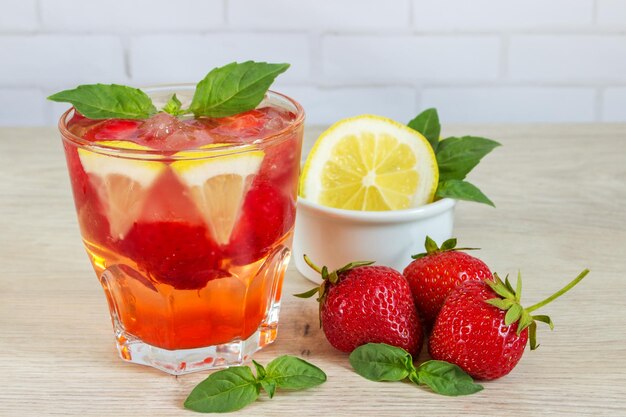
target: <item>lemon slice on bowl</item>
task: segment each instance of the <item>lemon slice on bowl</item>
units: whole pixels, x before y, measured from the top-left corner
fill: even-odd
[[[363,115],[338,121],[321,134],[308,156],[301,175],[299,192],[301,197],[325,206],[354,210],[378,211],[408,209],[432,202],[437,187],[439,174],[435,155],[428,141],[418,132],[406,126],[387,118],[371,115]]]
[[[163,163],[149,160],[131,159],[113,155],[97,153],[86,149],[79,148],[78,152],[81,163],[86,173],[90,175],[90,180],[96,189],[100,200],[105,209],[109,224],[111,236],[117,239],[123,239],[134,223],[139,217],[150,187],[167,166]],[[150,148],[128,141],[101,141],[94,144],[122,149],[139,150],[149,150]]]
[[[216,144],[200,147],[206,152],[190,151],[184,151],[177,153],[173,157],[196,158],[179,160],[170,165],[173,170],[179,178],[189,189],[190,196],[200,212],[205,222],[211,231],[216,242],[220,244],[227,244],[229,240],[241,210],[245,197],[255,176],[258,172],[264,157],[264,152],[260,150],[243,151],[239,153],[234,153],[230,150],[222,150],[223,144]]]

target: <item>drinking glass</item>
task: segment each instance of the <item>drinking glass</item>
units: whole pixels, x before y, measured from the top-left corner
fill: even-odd
[[[92,122],[70,108],[61,118],[59,123],[82,237],[88,256],[106,294],[118,350],[122,360],[155,367],[173,375],[240,364],[276,338],[283,277],[289,260],[294,221],[304,116],[303,108],[292,99],[270,90],[257,110],[221,119],[175,118],[164,113],[146,121],[105,120]],[[194,94],[194,86],[164,86],[145,90],[159,109],[175,93],[185,106]]]

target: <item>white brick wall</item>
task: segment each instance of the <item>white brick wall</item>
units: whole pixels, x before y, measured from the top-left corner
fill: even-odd
[[[74,0],[40,0],[41,16],[43,28],[58,31],[101,31],[117,33],[148,31],[153,32],[178,30],[187,31],[204,31],[208,28],[217,27],[223,24],[224,8],[224,2],[220,0],[110,0],[92,3]]]
[[[139,86],[153,83],[198,81],[210,68],[235,60],[255,59],[292,63],[292,68],[278,80],[276,87],[301,101],[307,111],[309,123],[331,123],[337,119],[361,113],[378,113],[405,121],[424,107],[438,106],[444,122],[557,122],[626,121],[626,0],[185,0],[112,0],[104,3],[75,0],[0,0],[0,99],[5,104],[0,114],[0,125],[53,125],[65,105],[45,102],[45,96],[57,90],[91,82],[120,82]]]
[[[413,14],[416,28],[421,31],[446,31],[451,30],[460,31],[464,30],[484,32],[489,31],[504,31],[526,29],[546,29],[551,30],[565,28],[574,28],[592,23],[593,17],[593,0],[472,0],[468,1],[458,0],[414,0]]]

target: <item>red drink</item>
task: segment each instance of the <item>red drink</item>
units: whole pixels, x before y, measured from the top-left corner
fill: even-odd
[[[225,118],[177,118],[162,112],[148,120],[89,120],[71,110],[60,121],[81,232],[88,254],[106,292],[121,356],[130,361],[154,366],[172,373],[180,373],[241,363],[252,353],[275,339],[283,275],[289,259],[301,149],[303,113],[299,105],[284,96],[270,93],[256,110]],[[150,92],[155,102],[175,92],[183,101],[191,99],[193,88],[174,90],[168,88]]]

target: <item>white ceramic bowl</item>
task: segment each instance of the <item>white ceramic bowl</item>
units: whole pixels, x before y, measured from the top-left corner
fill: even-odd
[[[307,255],[319,266],[326,265],[331,271],[353,261],[376,261],[377,265],[389,266],[401,272],[411,262],[411,255],[424,252],[424,242],[427,235],[434,239],[439,244],[452,236],[455,200],[446,198],[427,205],[412,209],[392,211],[366,212],[331,208],[298,198],[293,252],[296,266],[299,272],[312,281],[320,283],[321,277],[304,262],[303,255]]]

